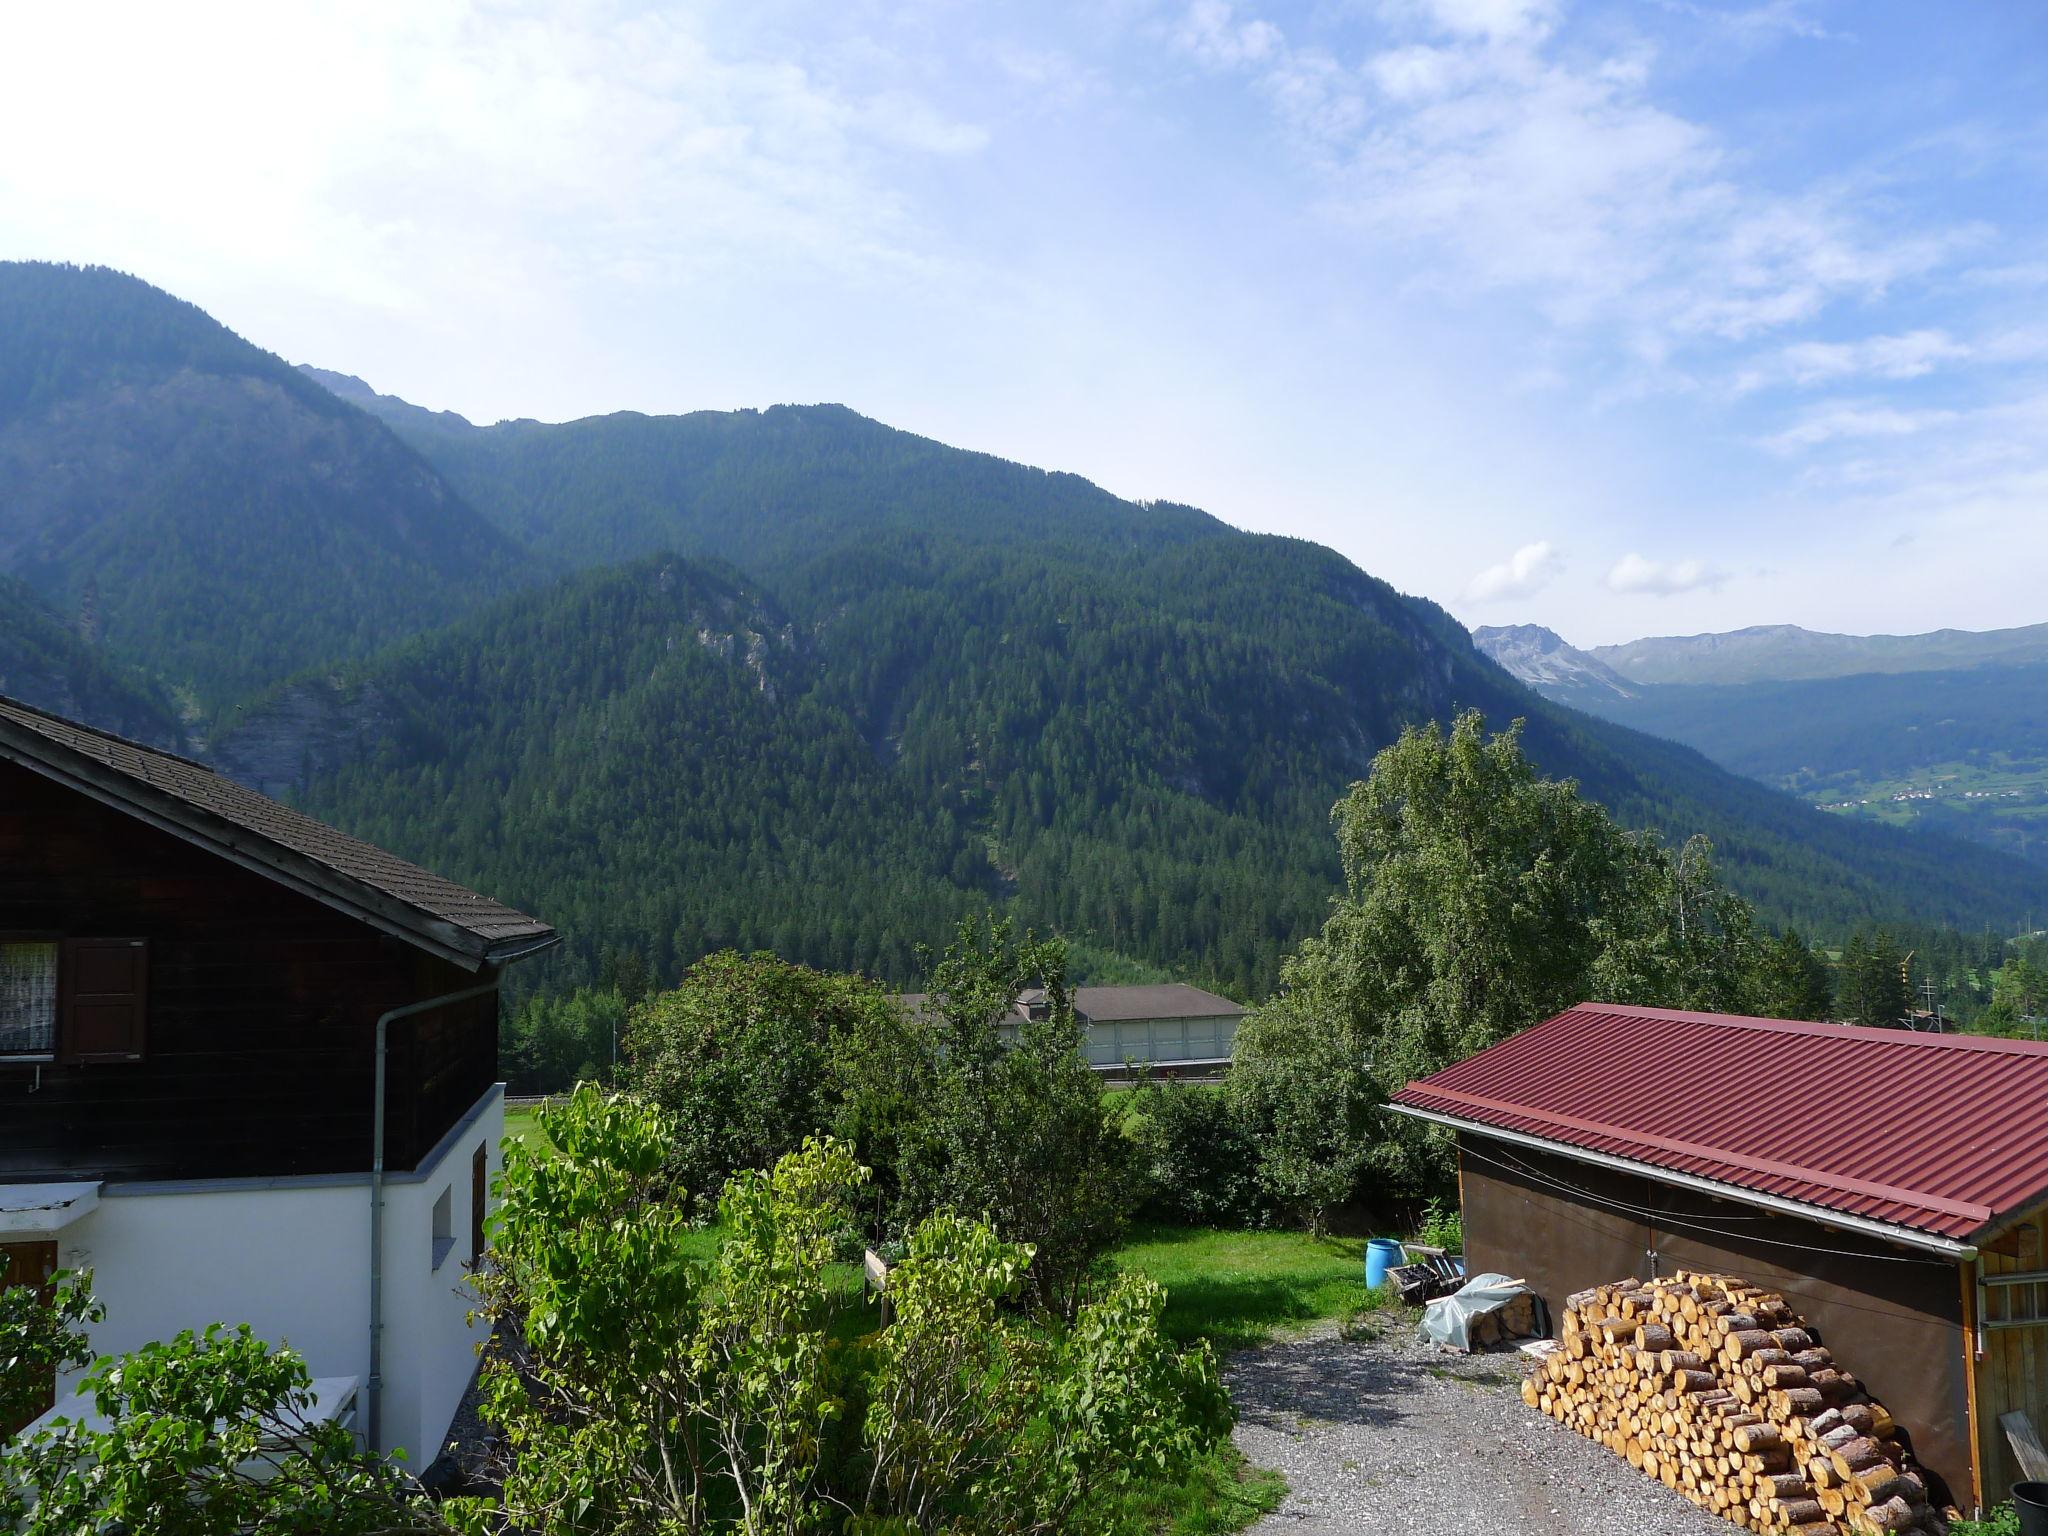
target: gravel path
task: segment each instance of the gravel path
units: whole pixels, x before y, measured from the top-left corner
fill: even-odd
[[[1226,1373],[1241,1416],[1235,1440],[1253,1464],[1283,1471],[1291,1490],[1282,1508],[1253,1527],[1252,1536],[1727,1536],[1735,1530],[1632,1469],[1624,1459],[1558,1425],[1522,1402],[1518,1393],[1526,1359],[1518,1354],[1460,1356],[1416,1340],[1411,1323],[1396,1323],[1376,1342],[1346,1342],[1332,1330],[1235,1354]]]

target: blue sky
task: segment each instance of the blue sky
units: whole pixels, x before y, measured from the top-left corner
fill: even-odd
[[[834,400],[936,438],[1090,476],[1122,494],[1193,502],[1239,525],[1315,538],[1472,623],[1543,621],[1580,644],[1778,621],[1863,632],[2048,622],[2048,9],[2034,4],[1501,0],[1098,0],[1093,4],[468,4],[364,0],[348,5],[12,7],[0,27],[0,254],[110,262],[192,299],[261,344],[480,420]]]

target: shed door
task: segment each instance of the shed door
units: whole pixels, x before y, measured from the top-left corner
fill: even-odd
[[[49,1282],[57,1267],[57,1245],[53,1240],[21,1243],[0,1243],[0,1290],[21,1286],[31,1287],[49,1295]],[[0,1413],[0,1440],[9,1437],[55,1404],[55,1380],[53,1372],[47,1374],[33,1393],[27,1410],[10,1421],[4,1413]]]

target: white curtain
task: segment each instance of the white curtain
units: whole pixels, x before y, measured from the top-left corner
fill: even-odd
[[[59,945],[53,941],[0,941],[0,1056],[48,1054],[54,1049]]]

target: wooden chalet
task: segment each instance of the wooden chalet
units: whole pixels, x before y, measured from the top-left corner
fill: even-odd
[[[462,1267],[481,1258],[487,1190],[502,1137],[502,1086],[497,1079],[497,982],[505,966],[556,942],[549,926],[326,826],[184,759],[0,698],[0,1259],[9,1281],[41,1282],[53,1268],[91,1269],[108,1314],[92,1343],[114,1351],[215,1321],[243,1323],[300,1351],[322,1380],[354,1382],[365,1438],[431,1462],[475,1363]]]

